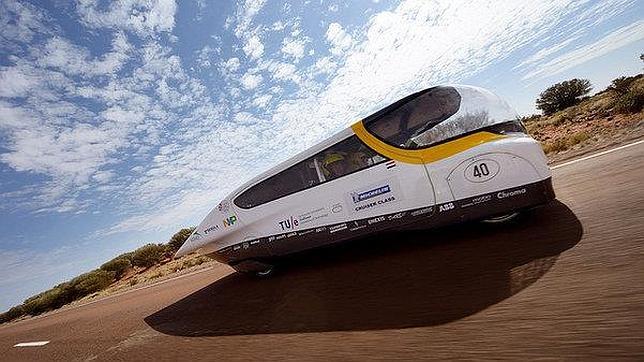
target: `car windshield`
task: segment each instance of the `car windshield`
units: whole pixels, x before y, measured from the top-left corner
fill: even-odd
[[[439,86],[420,92],[402,100],[364,120],[365,128],[376,137],[389,144],[400,148],[411,149],[423,148],[442,141],[495,124],[517,119],[517,115],[508,104],[490,92],[476,87],[462,86]]]

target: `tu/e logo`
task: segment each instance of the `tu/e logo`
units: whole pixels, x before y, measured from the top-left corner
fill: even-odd
[[[281,228],[281,230],[290,230],[296,228],[299,224],[298,220],[292,216],[288,218],[288,219],[280,221],[279,224]]]

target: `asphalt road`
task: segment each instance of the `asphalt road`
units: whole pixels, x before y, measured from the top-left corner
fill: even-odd
[[[256,280],[233,274],[229,268],[222,266],[84,306],[0,327],[0,360],[161,360],[340,359],[345,360],[390,359],[501,358],[644,359],[644,153],[643,144],[555,169],[554,182],[559,201],[528,213],[512,224],[499,227],[474,224],[432,231],[391,233],[311,254],[293,261],[270,280]],[[13,347],[17,342],[51,341],[43,347]]]

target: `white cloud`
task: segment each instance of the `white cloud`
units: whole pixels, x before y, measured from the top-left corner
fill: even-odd
[[[77,5],[77,9],[82,21],[88,26],[96,28],[105,27],[131,30],[140,35],[151,35],[162,32],[171,32],[175,23],[174,17],[176,10],[176,5],[174,0],[138,0],[122,1],[111,3],[106,11],[102,11],[96,0],[80,0]]]
[[[262,65],[267,70],[271,73],[273,80],[287,81],[291,81],[297,84],[301,82],[301,77],[298,73],[297,67],[293,64],[289,63],[274,61],[270,61]]]
[[[233,57],[224,62],[222,62],[220,67],[223,73],[226,74],[234,73],[235,72],[239,69],[240,65],[240,61],[237,57]]]
[[[562,50],[567,47],[575,41],[579,39],[579,36],[574,36],[554,45],[550,47],[544,48],[527,58],[513,68],[516,69],[524,67],[540,62],[554,54]]]
[[[243,51],[244,51],[246,55],[252,59],[258,59],[263,55],[264,51],[264,47],[258,35],[254,35],[247,39],[247,40],[243,47]]]
[[[283,30],[286,26],[286,24],[280,20],[281,21],[274,22],[271,27],[271,30],[275,31],[279,31]]]
[[[260,11],[266,3],[266,0],[246,0],[239,3],[236,18],[237,16],[237,25],[234,31],[236,36],[241,39],[245,37],[248,33],[251,25],[255,17]]]
[[[345,51],[350,48],[353,42],[352,37],[348,34],[345,31],[340,24],[336,23],[331,23],[328,28],[325,35],[327,40],[331,46],[330,53],[337,55],[341,55]]]
[[[331,73],[336,69],[337,65],[337,64],[330,59],[330,57],[325,57],[318,59],[315,64],[315,68],[316,72],[323,73]]]
[[[22,97],[28,94],[30,90],[36,87],[41,82],[36,76],[25,71],[27,69],[20,69],[16,67],[4,67],[0,69],[0,97]]]
[[[272,100],[273,96],[269,94],[264,94],[253,99],[253,100],[252,104],[257,107],[263,109],[265,109],[268,105],[271,100]]]
[[[39,64],[45,67],[57,68],[67,74],[72,75],[91,76],[112,74],[120,70],[129,56],[132,47],[128,42],[126,36],[122,33],[116,33],[112,43],[113,50],[103,55],[102,59],[90,59],[88,51],[73,44],[61,37],[53,37],[47,42],[43,51],[39,56]]]
[[[241,81],[241,83],[244,88],[248,90],[254,89],[255,88],[260,84],[262,80],[262,76],[259,74],[246,73],[242,76]]]
[[[607,54],[624,46],[640,40],[644,38],[644,21],[640,20],[631,24],[618,29],[596,41],[561,55],[545,63],[536,65],[535,69],[524,75],[522,79],[526,80],[537,78],[543,78],[557,74],[596,58]]]
[[[220,48],[214,48],[209,45],[206,45],[197,52],[197,57],[196,61],[198,66],[202,68],[209,68],[212,66],[212,62],[221,52]]]
[[[309,40],[306,38],[295,39],[291,38],[283,39],[281,51],[288,56],[294,58],[296,62],[300,60],[304,55],[305,47]]]
[[[0,33],[0,46],[6,49],[18,50],[20,47],[15,43],[27,43],[33,40],[34,37],[39,34],[48,34],[57,28],[48,21],[46,16],[41,11],[31,4],[14,1],[2,1],[0,4],[0,29],[3,29]]]

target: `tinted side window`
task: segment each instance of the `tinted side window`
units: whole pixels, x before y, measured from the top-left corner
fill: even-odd
[[[365,129],[383,141],[393,146],[412,149],[420,147],[412,140],[417,136],[439,124],[452,116],[459,110],[461,98],[458,92],[452,87],[434,87],[404,99],[392,105],[380,112],[364,120]]]
[[[246,190],[235,199],[233,203],[242,208],[251,208],[303,190],[348,174],[359,171],[386,160],[385,158],[366,146],[354,135],[297,164],[296,164],[281,172],[266,179]]]

